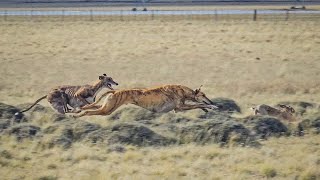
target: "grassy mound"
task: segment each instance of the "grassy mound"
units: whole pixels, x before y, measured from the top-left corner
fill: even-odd
[[[174,144],[202,144],[239,145],[244,146],[259,145],[258,141],[261,139],[267,139],[270,137],[276,137],[294,135],[302,135],[307,131],[319,133],[320,125],[320,117],[317,104],[303,102],[287,102],[299,110],[298,114],[303,120],[299,123],[292,124],[281,121],[273,117],[263,116],[250,116],[243,118],[235,118],[232,113],[242,112],[236,102],[230,99],[219,98],[212,100],[221,109],[214,111],[210,111],[206,114],[200,110],[196,110],[179,113],[154,113],[139,107],[126,106],[116,111],[110,116],[103,117],[108,124],[101,124],[97,121],[95,116],[86,117],[86,120],[71,118],[67,116],[57,114],[49,108],[38,105],[33,109],[23,115],[23,121],[18,121],[14,115],[19,109],[15,107],[1,103],[0,105],[1,119],[1,129],[0,133],[15,137],[19,141],[26,138],[38,140],[41,147],[46,148],[50,148],[57,146],[65,148],[69,148],[76,143],[84,143],[89,145],[114,146],[120,145],[149,146],[166,146]]]

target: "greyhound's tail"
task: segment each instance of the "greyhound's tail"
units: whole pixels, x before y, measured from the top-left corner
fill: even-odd
[[[39,102],[47,97],[47,95],[44,96],[35,101],[31,106],[24,110],[20,111],[20,113],[21,113],[25,112],[29,110],[33,107]]]
[[[92,103],[84,106],[80,108],[83,109],[89,109],[93,107],[100,102],[102,98],[103,98],[109,94],[111,93],[115,93],[115,90],[110,90],[112,91],[108,91],[103,94],[97,99]]]

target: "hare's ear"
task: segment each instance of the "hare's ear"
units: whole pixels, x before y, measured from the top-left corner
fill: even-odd
[[[99,76],[99,80],[102,80],[104,77],[105,76]]]
[[[289,106],[292,113],[295,113],[295,109],[290,106]]]

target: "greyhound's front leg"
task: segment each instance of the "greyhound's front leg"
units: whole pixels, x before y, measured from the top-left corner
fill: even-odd
[[[179,104],[181,105],[177,106],[176,110],[181,111],[183,111],[195,109],[218,109],[218,107],[214,105],[200,104],[191,105],[185,104]]]
[[[208,112],[208,110],[204,108],[201,108],[201,110],[205,111],[203,112]]]
[[[81,96],[76,96],[76,98],[77,98],[83,102],[83,103],[87,105],[88,104],[90,104],[86,99]]]
[[[84,116],[99,115],[106,115],[106,113],[103,109],[99,108],[101,109],[93,110],[88,110],[82,111],[79,113],[73,115],[73,117],[80,117]]]

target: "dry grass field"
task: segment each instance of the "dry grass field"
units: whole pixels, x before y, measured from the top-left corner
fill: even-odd
[[[99,74],[106,73],[121,84],[118,88],[149,87],[165,84],[183,84],[193,88],[204,85],[203,90],[211,97],[228,97],[240,102],[241,106],[263,103],[274,103],[287,100],[295,100],[316,102],[320,100],[319,90],[320,66],[319,60],[320,54],[320,26],[319,21],[295,21],[281,22],[260,21],[256,22],[246,21],[188,21],[166,22],[161,21],[93,22],[82,21],[78,22],[1,22],[0,31],[1,35],[0,50],[1,58],[0,101],[14,105],[32,101],[43,95],[52,87],[63,84],[81,84],[90,83],[96,80]]]
[[[0,74],[0,102],[15,105],[32,102],[45,94],[54,86],[65,84],[85,84],[95,81],[101,73],[105,73],[111,76],[120,84],[117,88],[149,87],[167,84],[182,84],[196,89],[203,84],[203,90],[209,98],[224,97],[235,100],[241,107],[243,111],[240,117],[247,115],[250,107],[254,104],[275,104],[282,101],[302,101],[320,103],[320,20],[312,21],[236,21],[230,20],[224,21],[197,20],[167,21],[88,21],[64,22],[0,21],[0,55],[1,59]],[[105,147],[85,145],[81,143],[77,143],[67,150],[58,147],[41,149],[35,140],[26,140],[17,143],[12,137],[0,136],[0,179],[182,179],[266,179],[270,178],[283,179],[320,179],[320,136],[309,134],[303,137],[289,137],[273,138],[261,142],[261,148],[253,148],[230,146],[222,148],[217,145],[201,145],[191,144],[162,147],[138,147],[127,145],[125,153],[109,152]],[[109,123],[105,119],[93,117],[89,120],[106,127]],[[41,122],[44,127],[48,121],[42,119]],[[41,105],[50,106],[44,100]],[[188,113],[192,117],[197,111]]]
[[[163,148],[139,148],[132,146],[128,146],[125,153],[109,152],[104,147],[89,147],[81,144],[77,144],[67,151],[57,148],[42,151],[38,149],[35,141],[26,141],[23,143],[16,143],[12,140],[3,138],[1,140],[1,149],[5,149],[2,153],[0,160],[1,166],[0,171],[3,179],[117,179],[266,179],[275,177],[277,179],[293,179],[314,180],[320,177],[319,167],[320,163],[319,136],[307,136],[303,138],[285,138],[273,139],[263,142],[263,147],[259,149],[234,147],[222,148],[216,145],[204,145],[206,146],[193,145],[175,146]],[[9,144],[3,141],[11,142]]]

